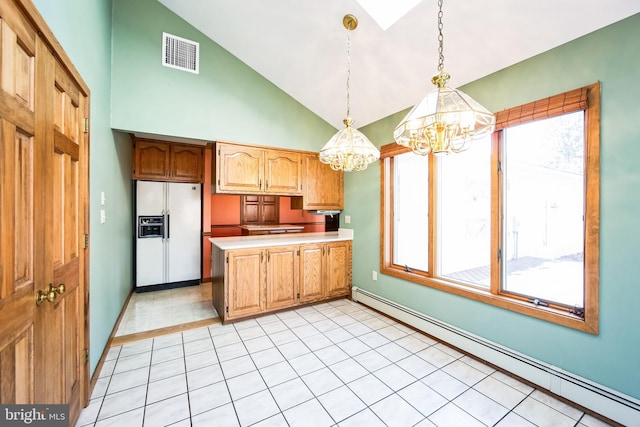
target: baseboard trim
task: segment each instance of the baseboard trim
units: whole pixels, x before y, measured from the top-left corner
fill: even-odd
[[[475,335],[358,287],[352,287],[352,301],[360,302],[454,346],[532,383],[555,394],[624,425],[640,425],[640,401],[632,397],[528,356]]]
[[[98,379],[107,354],[114,336],[119,327],[124,315],[127,306],[133,294],[133,290],[131,290],[128,295],[113,328],[105,346],[102,351],[102,352],[95,369],[91,375],[89,383],[88,395],[84,407],[88,405],[92,394]]]

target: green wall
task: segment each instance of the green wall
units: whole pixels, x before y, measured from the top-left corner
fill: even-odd
[[[319,151],[335,132],[334,128],[202,34],[155,0],[114,0],[113,17],[112,126],[116,129],[207,140],[225,140],[272,146]],[[165,32],[201,43],[199,75],[161,66],[162,36]]]
[[[638,285],[640,244],[640,201],[638,194],[640,179],[640,131],[638,127],[640,90],[640,55],[631,40],[640,40],[640,14],[469,84],[461,88],[493,112],[601,81],[601,168],[600,323],[600,334],[596,336],[560,326],[385,275],[378,275],[378,282],[371,281],[371,270],[379,270],[380,165],[375,163],[362,173],[347,174],[345,181],[345,214],[351,215],[351,222],[355,235],[353,254],[353,284],[458,327],[636,398],[640,398],[640,334],[637,329],[640,324],[640,289]],[[392,142],[392,130],[407,112],[401,112],[360,129],[378,146]]]
[[[132,211],[130,174],[131,166],[131,150],[128,136],[113,132],[110,125],[111,13],[111,0],[88,1],[84,0],[34,0],[34,3],[91,90],[90,107],[90,266],[89,270],[90,290],[90,371],[93,373],[123,305],[131,289],[132,267]],[[101,196],[102,190],[105,194],[106,223],[100,224]]]

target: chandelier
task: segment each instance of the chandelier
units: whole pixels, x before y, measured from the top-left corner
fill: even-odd
[[[424,155],[431,153],[438,155],[461,152],[469,148],[471,141],[492,132],[495,127],[495,119],[494,115],[464,92],[446,86],[450,75],[444,71],[442,8],[442,0],[438,0],[439,57],[438,74],[430,80],[437,88],[429,92],[407,115],[396,128],[393,135],[397,144],[411,148],[414,153]]]
[[[358,21],[355,16],[348,14],[343,19],[343,24],[347,30],[347,80],[346,84],[347,98],[347,112],[346,117],[343,121],[345,128],[336,133],[325,145],[319,153],[319,158],[322,163],[329,164],[333,170],[342,170],[346,172],[363,170],[367,168],[368,164],[378,160],[380,155],[379,150],[368,140],[366,136],[356,129],[352,127],[353,121],[350,116],[350,71],[351,67],[350,60],[350,32],[357,28]]]

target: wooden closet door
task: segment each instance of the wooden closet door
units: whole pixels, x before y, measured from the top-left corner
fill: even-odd
[[[0,403],[70,404],[70,425],[74,424],[87,397],[88,365],[82,359],[87,328],[85,308],[86,291],[84,235],[88,208],[88,134],[84,132],[84,122],[88,112],[88,88],[73,78],[74,69],[31,3],[23,0],[0,0],[0,279]]]
[[[34,195],[42,166],[35,137],[36,131],[34,81],[35,73],[36,33],[34,29],[13,4],[3,0],[0,6],[0,103],[0,238],[0,404],[33,403],[35,398],[34,337],[34,319],[36,307],[34,300],[35,289],[43,280],[44,272],[36,256],[35,236],[45,231],[39,222],[41,217],[34,217],[34,211],[43,205]]]
[[[70,405],[70,419],[76,420],[81,408],[81,397],[85,379],[82,360],[84,341],[85,308],[84,293],[84,258],[83,237],[85,230],[86,164],[87,135],[84,131],[84,120],[88,107],[87,98],[63,66],[50,54],[39,62],[46,71],[37,78],[36,89],[45,92],[44,97],[53,121],[47,124],[43,130],[46,149],[46,187],[44,195],[47,207],[45,216],[47,225],[45,244],[45,266],[46,284],[53,284],[56,300],[42,304],[36,311],[36,372],[46,371],[36,391],[36,401],[50,403],[65,403]]]

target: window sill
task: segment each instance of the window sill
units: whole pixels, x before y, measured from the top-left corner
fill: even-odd
[[[508,310],[595,335],[599,334],[597,314],[593,315],[595,311],[585,307],[585,319],[571,313],[565,308],[551,306],[547,307],[529,303],[526,299],[506,294],[493,294],[487,289],[464,285],[456,282],[428,277],[425,273],[408,272],[398,268],[382,267],[381,273],[449,293],[471,299]]]

